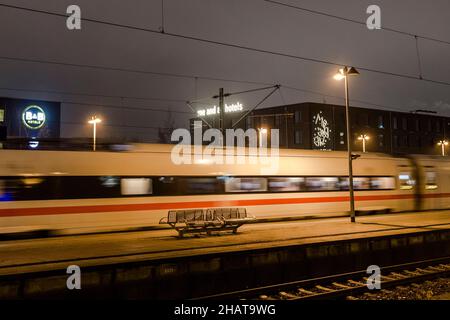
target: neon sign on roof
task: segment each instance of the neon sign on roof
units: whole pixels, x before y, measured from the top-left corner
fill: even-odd
[[[197,116],[201,117],[206,116],[220,114],[220,108],[215,105],[213,107],[204,109],[197,110]],[[243,108],[242,103],[238,102],[230,105],[226,104],[224,105],[225,113],[239,112],[243,110]]]

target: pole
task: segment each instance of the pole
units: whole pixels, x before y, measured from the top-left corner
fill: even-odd
[[[365,141],[366,139],[364,135],[362,140],[363,142],[363,153],[367,152],[366,151]]]
[[[350,210],[351,222],[355,222],[355,211],[354,200],[353,179],[352,160],[351,147],[350,128],[349,105],[348,79],[348,74],[345,74],[344,81],[345,79],[345,90],[346,112],[346,122],[347,140],[348,154],[349,180],[350,202]]]
[[[442,149],[442,156],[445,156],[445,145],[443,140],[441,145]]]
[[[222,145],[224,145],[225,133],[225,119],[224,100],[224,95],[223,88],[220,88],[219,91],[219,107],[220,113],[219,118],[220,130],[222,134],[222,137],[223,141]]]
[[[96,151],[96,123],[94,120],[93,127],[93,151]]]

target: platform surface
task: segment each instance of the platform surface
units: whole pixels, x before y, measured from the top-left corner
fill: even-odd
[[[176,230],[161,230],[134,232],[86,235],[9,241],[0,241],[0,275],[65,268],[71,264],[77,264],[79,267],[113,263],[197,255],[266,248],[270,247],[344,240],[355,238],[368,238],[377,236],[421,232],[442,229],[450,229],[450,211],[435,211],[431,212],[391,214],[360,217],[356,218],[357,223],[351,223],[349,218],[339,218],[285,222],[262,223],[245,225],[239,229],[237,234],[225,233],[209,236],[195,236],[178,239]]]

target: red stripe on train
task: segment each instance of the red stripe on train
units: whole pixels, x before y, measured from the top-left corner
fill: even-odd
[[[79,206],[44,207],[32,208],[22,208],[0,209],[0,216],[21,216],[44,215],[90,213],[129,211],[184,209],[221,207],[244,206],[276,205],[289,204],[324,203],[350,201],[348,196],[337,196],[333,197],[320,197],[298,198],[255,199],[237,200],[205,201],[183,202],[152,203],[136,204],[99,205]],[[411,199],[415,197],[411,194],[403,195],[376,195],[356,196],[355,201],[362,201],[393,200],[404,199]],[[450,194],[445,194],[445,196],[450,196]]]

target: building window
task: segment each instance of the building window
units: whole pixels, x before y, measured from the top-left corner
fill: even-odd
[[[403,130],[407,130],[407,118],[403,117],[405,118],[402,118],[402,128]]]
[[[5,113],[3,109],[0,109],[0,123],[4,122],[4,113]]]
[[[383,134],[379,134],[378,137],[378,144],[380,148],[384,147],[384,136]]]
[[[280,115],[276,115],[275,118],[275,128],[278,128],[279,130],[281,122]]]
[[[295,111],[294,115],[294,119],[295,123],[300,123],[301,119],[302,121],[302,116],[301,111]]]
[[[419,126],[420,122],[419,119],[415,119],[415,129],[418,133],[420,130],[420,124]]]
[[[299,130],[295,130],[295,144],[301,144],[303,143],[302,139],[303,141],[302,136],[302,132]]]
[[[366,113],[360,113],[358,119],[359,125],[363,126],[367,126],[368,124],[368,114]]]
[[[252,122],[253,122],[251,117],[247,117],[246,120],[246,129],[252,128]]]
[[[398,118],[394,116],[392,119],[392,123],[393,129],[398,129]]]
[[[401,138],[401,146],[403,147],[407,147],[408,145],[408,137],[407,135],[403,135]]]
[[[384,119],[383,115],[379,115],[378,118],[378,125],[377,125],[379,129],[384,129]]]
[[[393,135],[393,146],[395,147],[399,147],[399,142],[398,135]]]
[[[439,119],[437,120],[436,121],[436,132],[438,132],[438,134],[441,130],[441,124]]]

